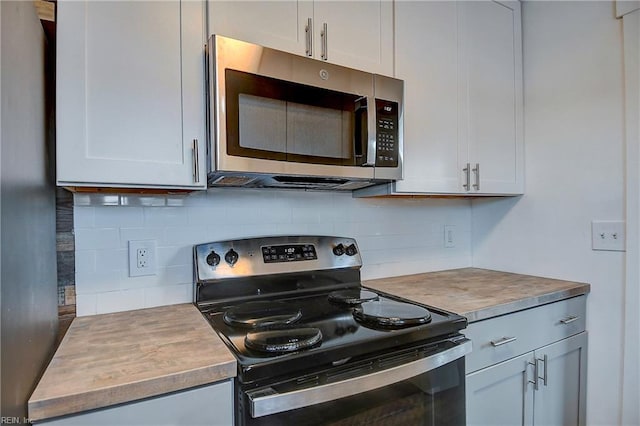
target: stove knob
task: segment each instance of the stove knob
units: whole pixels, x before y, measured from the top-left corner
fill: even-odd
[[[220,262],[220,257],[216,252],[212,250],[206,259],[207,264],[213,267],[216,267]]]
[[[358,253],[358,251],[355,245],[356,244],[352,244],[348,246],[345,251],[348,256],[352,256]]]
[[[333,248],[333,253],[337,256],[341,256],[345,253],[345,249],[343,245],[344,244],[339,244]]]
[[[232,249],[230,249],[225,255],[225,261],[231,266],[235,265],[235,264],[238,260],[239,256],[237,252]]]

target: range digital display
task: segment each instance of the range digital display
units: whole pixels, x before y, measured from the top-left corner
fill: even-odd
[[[265,246],[261,248],[263,259],[265,263],[273,263],[297,261],[312,260],[318,259],[314,245],[308,244],[297,244],[294,245]]]

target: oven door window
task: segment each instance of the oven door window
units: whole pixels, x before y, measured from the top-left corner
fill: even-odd
[[[236,156],[307,163],[351,166],[362,165],[366,158],[366,99],[357,96],[233,70],[226,68],[227,144],[227,154]]]
[[[420,425],[429,426],[464,425],[466,416],[465,401],[464,357],[430,371],[397,383],[349,397],[257,418],[252,418],[248,412],[239,410],[238,414],[242,425],[345,425],[354,426],[358,425],[367,426],[375,425],[394,426]],[[246,407],[249,401],[244,400],[242,404]]]

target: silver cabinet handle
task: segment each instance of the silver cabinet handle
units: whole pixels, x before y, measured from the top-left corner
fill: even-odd
[[[560,324],[561,323],[566,325],[576,321],[581,318],[578,316],[574,316],[572,315],[560,320]]]
[[[513,336],[515,337],[502,337],[501,339],[495,340],[491,340],[490,343],[493,347],[497,347],[517,340],[517,337]]]
[[[310,57],[313,56],[313,27],[312,18],[308,18],[307,23],[305,27],[306,51],[306,55]]]
[[[194,181],[195,183],[199,183],[199,163],[198,159],[199,155],[198,150],[198,141],[197,139],[193,139],[192,153],[193,159],[193,173]]]
[[[328,28],[327,23],[323,23],[323,28],[320,34],[321,40],[321,44],[322,48],[321,57],[324,61],[328,60],[328,44],[327,40],[328,36]]]
[[[465,172],[465,184],[463,184],[463,188],[468,191],[470,188],[470,163],[467,163],[465,169],[464,167],[463,172]]]
[[[341,381],[308,388],[303,388],[280,394],[273,388],[253,390],[246,393],[249,399],[251,417],[256,418],[343,398],[383,387],[406,380],[437,368],[448,363],[463,357],[472,351],[472,342],[467,339],[456,341],[457,345],[449,349],[415,361],[362,376],[351,378]]]
[[[529,361],[527,363],[528,365],[532,365],[534,368],[534,375],[533,373],[534,381],[528,380],[528,383],[532,383],[534,386],[534,390],[538,390],[539,389],[539,385],[538,381],[539,377],[538,365],[538,361],[535,357],[533,362]]]
[[[543,357],[543,359],[539,359],[535,362],[539,361],[543,362],[544,365],[543,370],[543,376],[542,378],[544,387],[545,386],[547,386],[547,382],[548,364],[548,356],[545,354]]]
[[[475,173],[475,183],[473,186],[476,190],[480,190],[480,170],[479,163],[476,163],[476,167],[471,170]]]

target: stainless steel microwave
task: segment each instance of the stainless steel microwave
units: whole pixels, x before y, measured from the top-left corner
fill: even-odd
[[[207,45],[208,64],[209,170],[208,181],[210,186],[228,186],[352,190],[402,178],[403,81],[397,79],[364,72],[220,36],[214,34]]]

